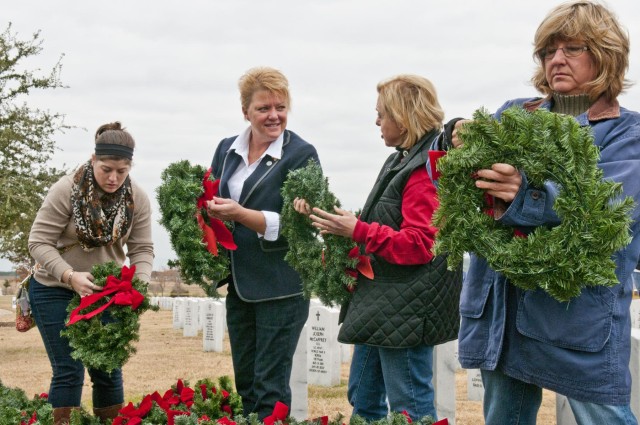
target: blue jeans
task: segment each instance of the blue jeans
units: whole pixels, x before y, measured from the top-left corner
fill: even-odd
[[[542,388],[510,377],[498,370],[493,371],[481,370],[483,383],[485,389],[483,405],[485,421],[486,425],[531,425],[536,424],[537,415],[542,399]],[[578,401],[574,399],[568,398],[573,413],[578,425],[590,425],[601,424],[612,425],[616,424],[623,425],[638,425],[637,421],[631,410],[629,405],[603,405]]]
[[[231,348],[236,390],[242,398],[244,414],[257,413],[260,420],[272,414],[274,405],[279,401],[291,407],[291,398],[290,379],[292,367],[292,361],[300,334],[306,322],[309,312],[309,301],[300,296],[268,301],[251,303],[243,301],[239,298],[231,282],[226,300],[227,324]]]
[[[348,388],[348,399],[353,408],[353,415],[358,415],[369,421],[377,420],[385,418],[389,411],[396,412],[406,411],[414,422],[428,415],[437,420],[437,415],[434,405],[434,391],[432,380],[433,347],[424,345],[408,348],[388,348],[363,345],[355,345],[351,364]]]
[[[68,343],[68,339],[60,336],[60,332],[65,328],[65,321],[68,315],[66,309],[74,294],[71,290],[59,287],[49,287],[41,284],[32,278],[29,285],[29,294],[32,311],[50,361],[53,373],[49,391],[48,401],[54,408],[61,407],[73,407],[80,406],[85,373],[84,365],[79,361],[72,359],[71,354],[72,350]],[[89,368],[88,371],[93,384],[92,399],[94,408],[107,407],[122,403],[124,399],[122,373],[120,369],[113,370],[110,374],[100,370]]]

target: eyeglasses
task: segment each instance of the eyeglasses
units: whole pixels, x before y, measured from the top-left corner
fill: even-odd
[[[564,46],[566,47],[550,48],[552,47],[541,49],[539,52],[539,56],[544,59],[551,59],[556,55],[557,50],[561,50],[566,57],[570,58],[574,58],[579,56],[585,51],[589,50],[589,46]]]

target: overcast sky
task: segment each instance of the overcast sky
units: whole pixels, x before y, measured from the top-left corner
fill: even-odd
[[[385,147],[375,124],[376,83],[399,73],[415,73],[429,78],[435,85],[447,118],[470,115],[481,106],[493,111],[509,98],[537,95],[529,82],[533,70],[532,39],[539,22],[558,1],[462,0],[291,0],[260,2],[254,0],[180,1],[137,0],[85,1],[2,1],[0,31],[11,21],[20,39],[28,39],[32,33],[40,30],[44,51],[28,65],[48,70],[62,57],[62,81],[69,88],[35,94],[26,99],[30,105],[66,115],[66,124],[79,127],[57,137],[59,149],[53,163],[73,168],[88,159],[93,149],[93,135],[98,125],[119,119],[137,141],[132,177],[144,187],[154,204],[155,269],[166,267],[167,260],[175,257],[164,229],[158,223],[159,213],[155,197],[162,170],[172,162],[183,159],[208,167],[216,145],[222,138],[237,134],[246,127],[240,106],[236,80],[249,68],[261,65],[278,68],[288,77],[293,101],[287,127],[315,145],[331,187],[346,208],[361,208],[385,157],[392,152]],[[632,50],[628,79],[640,83],[640,56],[635,48],[640,41],[640,0],[612,0],[608,2],[630,34]],[[619,99],[629,109],[640,110],[640,86],[634,86]],[[8,270],[11,265],[2,259],[0,270]]]

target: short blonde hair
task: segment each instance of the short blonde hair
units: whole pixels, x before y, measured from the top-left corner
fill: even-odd
[[[239,80],[238,85],[240,92],[240,98],[243,112],[247,111],[251,102],[254,93],[261,90],[265,90],[282,98],[290,109],[291,103],[288,86],[288,80],[281,71],[268,67],[256,67],[248,70]]]
[[[428,79],[415,75],[406,74],[397,76],[381,82],[376,86],[379,96],[379,105],[384,109],[379,113],[384,113],[397,124],[406,130],[403,141],[399,147],[409,149],[415,145],[420,138],[433,129],[441,129],[444,116],[444,112],[439,103],[434,85]]]
[[[589,49],[587,53],[593,56],[597,72],[596,78],[587,85],[587,93],[592,101],[604,94],[609,100],[613,100],[632,84],[624,78],[629,65],[629,40],[627,32],[619,23],[615,15],[603,5],[589,1],[576,1],[561,4],[548,14],[537,29],[534,39],[534,58],[539,65],[531,80],[534,86],[542,93],[547,95],[553,92],[546,78],[544,64],[544,59],[541,54],[544,49],[556,41],[583,40]]]

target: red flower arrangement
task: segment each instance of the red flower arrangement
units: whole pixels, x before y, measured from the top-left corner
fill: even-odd
[[[180,379],[176,385],[166,391],[162,395],[157,391],[144,397],[140,403],[136,406],[131,402],[119,411],[119,416],[113,420],[113,425],[136,425],[141,424],[145,418],[157,424],[175,425],[175,416],[185,415],[189,416],[196,415],[199,424],[207,425],[212,424],[235,425],[231,418],[242,413],[241,400],[239,394],[231,392],[231,384],[228,377],[220,377],[218,387],[209,379],[200,380],[196,384],[197,391],[191,388]]]

